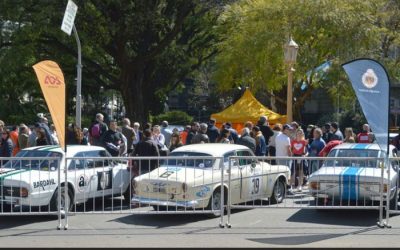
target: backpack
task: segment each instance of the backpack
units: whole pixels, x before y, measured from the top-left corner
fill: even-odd
[[[100,135],[101,131],[100,123],[97,123],[93,125],[91,131],[91,136],[95,138],[99,138],[101,134]]]

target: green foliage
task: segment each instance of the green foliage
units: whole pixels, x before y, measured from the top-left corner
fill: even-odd
[[[193,117],[189,115],[185,112],[175,110],[177,111],[171,111],[161,114],[157,115],[152,117],[152,121],[151,119],[152,124],[161,124],[161,122],[165,120],[168,121],[169,124],[181,125],[185,125],[189,124],[193,121]]]
[[[92,96],[93,91],[103,86],[105,90],[114,89],[121,93],[129,118],[144,122],[149,112],[159,113],[166,91],[172,90],[183,78],[189,75],[217,52],[212,46],[217,38],[213,27],[225,1],[208,0],[204,1],[186,0],[169,1],[125,0],[120,1],[108,0],[77,0],[78,10],[75,23],[82,45],[83,72],[82,93],[84,97]],[[67,85],[69,114],[73,114],[74,104],[71,97],[75,95],[76,57],[77,53],[74,36],[68,36],[60,30],[62,20],[67,1],[56,1],[16,0],[16,1],[0,1],[0,27],[2,31],[6,25],[11,23],[10,32],[2,32],[0,43],[0,73],[3,77],[2,87],[18,83],[12,90],[5,88],[0,91],[10,97],[6,101],[13,101],[18,106],[18,99],[25,93],[41,96],[31,65],[45,59],[50,59],[59,63],[64,73]],[[44,104],[42,99],[39,103]]]
[[[398,58],[388,58],[391,53],[387,53],[384,57],[382,52],[393,52],[393,48],[399,45],[400,10],[398,1],[332,0],[309,1],[289,0],[243,0],[226,8],[219,20],[219,32],[223,39],[217,46],[220,52],[216,59],[217,67],[213,78],[218,82],[220,89],[225,90],[244,83],[249,85],[253,92],[258,91],[272,91],[276,94],[280,94],[280,105],[286,105],[286,92],[278,92],[287,85],[287,67],[284,63],[284,45],[291,35],[298,44],[299,48],[294,77],[294,96],[297,100],[295,109],[300,109],[314,88],[325,88],[333,99],[341,95],[340,107],[349,108],[354,104],[354,93],[340,65],[345,62],[360,57],[369,57],[385,61],[388,57],[387,65],[393,73],[392,77],[399,79]],[[317,79],[305,79],[305,74],[327,60],[332,60],[333,64],[325,78]],[[308,87],[306,91],[300,90],[301,83],[300,79],[306,80]],[[387,51],[382,48],[383,44],[389,45]]]

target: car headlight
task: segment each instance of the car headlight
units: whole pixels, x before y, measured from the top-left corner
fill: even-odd
[[[310,182],[309,186],[310,186],[311,189],[315,190],[319,190],[320,188],[320,183],[318,182]]]
[[[21,189],[20,187],[20,196],[23,197],[28,197],[29,193],[27,188],[22,187]]]

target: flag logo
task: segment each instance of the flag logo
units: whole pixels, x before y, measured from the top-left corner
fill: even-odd
[[[375,73],[372,69],[367,69],[367,70],[362,76],[362,81],[363,85],[369,89],[373,88],[377,85],[378,79],[378,78]]]

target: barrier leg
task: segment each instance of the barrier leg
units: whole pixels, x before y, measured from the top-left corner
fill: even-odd
[[[382,165],[382,162],[380,162],[381,168],[381,176],[380,193],[380,198],[379,215],[379,220],[377,224],[379,228],[384,228],[385,226],[383,222],[383,191],[384,185],[383,181],[384,175],[384,169]]]
[[[64,166],[65,176],[64,190],[65,190],[64,196],[65,202],[64,200],[64,205],[65,221],[64,230],[67,230],[69,226],[68,224],[68,220],[69,204],[70,200],[69,202],[68,187],[68,183],[67,176],[68,171],[67,166],[67,159],[65,156],[65,162]]]
[[[388,175],[388,185],[386,197],[386,216],[385,227],[390,228],[391,228],[391,225],[389,224],[390,214],[390,202],[391,184],[391,179],[390,172],[391,169],[389,161],[388,154],[387,155],[385,163]]]
[[[226,224],[227,228],[231,228],[230,218],[231,216],[231,170],[231,162],[229,159],[229,165],[228,182],[228,192],[227,209],[227,222]]]
[[[59,162],[58,167],[58,190],[57,194],[58,198],[57,200],[58,204],[57,215],[58,213],[58,223],[57,230],[60,230],[62,226],[61,219],[61,165]]]
[[[221,195],[220,200],[221,198],[220,213],[220,222],[219,226],[220,228],[224,228],[224,218],[223,220],[224,214],[224,208],[225,210],[224,201],[224,165],[222,165],[221,172]]]

